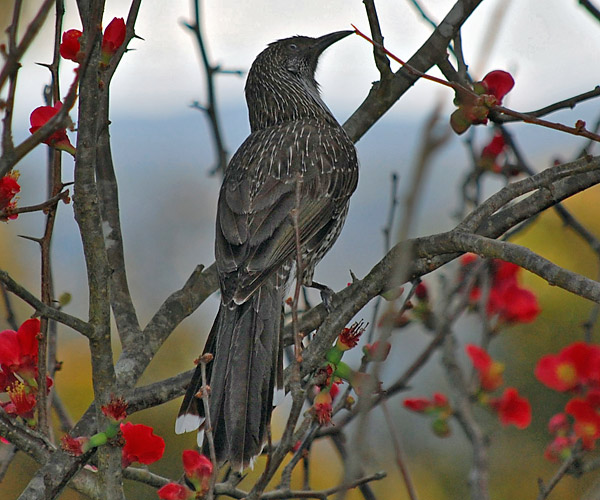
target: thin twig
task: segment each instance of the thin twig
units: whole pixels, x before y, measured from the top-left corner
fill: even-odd
[[[208,500],[212,500],[214,487],[218,470],[212,425],[210,415],[210,406],[209,395],[210,389],[207,383],[206,368],[206,364],[212,361],[212,355],[203,355],[199,361],[201,370],[202,386],[202,392],[201,397],[203,404],[205,415],[204,431],[209,445],[209,451],[213,468],[210,480],[210,486],[207,495]]]
[[[410,499],[413,500],[417,500],[417,494],[411,477],[405,462],[402,451],[400,441],[395,430],[394,423],[388,410],[386,402],[383,400],[381,405],[392,440],[392,442],[395,454],[396,463],[401,474]]]

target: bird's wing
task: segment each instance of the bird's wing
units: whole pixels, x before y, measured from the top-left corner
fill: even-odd
[[[304,120],[283,124],[253,133],[236,152],[228,167],[219,197],[216,233],[216,254],[224,301],[244,302],[267,278],[279,270],[281,266],[294,260],[296,251],[296,234],[290,213],[294,208],[298,210],[298,223],[303,251],[312,253],[318,246],[338,217],[345,215],[349,198],[356,187],[358,175],[355,149],[342,129]]]

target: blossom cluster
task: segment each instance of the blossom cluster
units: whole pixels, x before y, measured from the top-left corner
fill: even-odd
[[[126,25],[123,18],[114,18],[104,30],[102,42],[102,56],[101,64],[106,66],[126,40]],[[59,51],[63,58],[79,63],[83,62],[84,55],[81,49],[80,40],[83,35],[82,31],[75,29],[70,29],[63,33]],[[34,134],[56,115],[62,109],[62,102],[58,101],[52,106],[41,106],[33,110],[30,116],[30,133]],[[54,131],[50,136],[43,140],[44,143],[56,149],[75,155],[75,148],[71,143],[66,132],[66,127]]]
[[[504,365],[493,359],[485,349],[472,344],[466,344],[465,350],[476,372],[479,384],[476,393],[476,400],[483,407],[487,408],[495,413],[503,425],[513,425],[521,430],[528,427],[531,422],[531,406],[527,399],[519,395],[518,390],[513,387],[506,387],[501,396],[494,397],[491,393],[503,386],[503,377]],[[421,397],[404,399],[404,407],[414,412],[426,414],[432,418],[432,428],[435,434],[441,437],[449,436],[450,432],[448,421],[454,412],[447,398],[444,394],[438,392],[434,394],[432,399]]]
[[[372,378],[369,374],[351,369],[342,359],[345,352],[357,346],[366,327],[361,321],[343,329],[339,334],[334,346],[330,348],[326,355],[327,362],[319,371],[316,378],[319,382],[315,386],[315,394],[313,404],[309,411],[320,425],[325,425],[331,422],[333,410],[333,401],[340,391],[339,385],[346,381],[350,384],[357,394],[361,394],[367,387],[376,387]],[[391,349],[391,345],[387,342],[377,341],[371,344],[363,345],[363,362],[380,362],[386,359]],[[344,403],[346,407],[350,407],[355,400],[349,395]]]
[[[529,323],[535,320],[540,312],[537,298],[533,292],[519,284],[519,274],[522,268],[515,264],[497,259],[492,259],[490,267],[490,283],[486,307],[486,312],[489,317],[495,317],[502,323]],[[475,254],[467,253],[461,257],[462,273],[466,272],[480,260]],[[481,299],[483,293],[481,285],[477,283],[470,289],[469,296],[471,304],[477,304]]]
[[[126,25],[123,18],[114,18],[108,25],[103,33],[102,46],[102,62],[106,65],[124,42],[126,35]],[[82,31],[75,29],[70,29],[63,33],[59,50],[62,57],[77,63],[81,63],[84,55],[81,51],[80,39],[83,35]]]
[[[535,375],[538,380],[551,389],[572,395],[571,399],[566,403],[564,411],[552,417],[549,422],[548,429],[554,439],[545,450],[545,457],[552,461],[561,461],[570,456],[576,442],[580,439],[584,450],[594,449],[596,441],[600,438],[600,346],[583,342],[575,342],[562,349],[559,353],[543,356],[538,362],[535,369]]]
[[[189,500],[202,497],[208,492],[210,485],[210,480],[213,473],[213,464],[206,456],[194,450],[184,450],[182,456],[183,466],[187,485],[172,482],[167,484],[158,490],[158,495],[160,499],[167,500]]]
[[[109,421],[108,425],[104,430],[92,436],[80,436],[76,437],[66,434],[61,438],[62,448],[71,454],[79,456],[94,448],[101,446],[121,436],[123,441],[122,454],[122,465],[124,469],[135,462],[148,465],[157,461],[164,455],[165,443],[162,437],[155,435],[153,428],[143,424],[134,424],[130,422],[123,422],[127,416],[127,402],[121,398],[114,398],[108,403],[100,408]]]
[[[5,412],[10,415],[24,419],[31,426],[35,426],[34,412],[37,400],[38,386],[37,378],[38,374],[38,340],[40,333],[40,319],[34,318],[25,321],[16,331],[6,330],[0,332],[0,391],[8,396],[7,400],[0,403]],[[49,389],[53,381],[48,377],[46,386]]]
[[[508,73],[501,70],[490,71],[481,81],[474,83],[472,92],[458,91],[454,101],[457,108],[452,114],[450,120],[450,125],[457,134],[463,134],[471,125],[478,124],[487,124],[489,112],[492,107],[501,105],[503,99],[506,95],[514,86],[514,78]]]

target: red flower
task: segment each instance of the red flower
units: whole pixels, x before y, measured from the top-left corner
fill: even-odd
[[[497,315],[500,320],[507,323],[526,323],[535,320],[540,311],[536,296],[533,292],[522,287],[518,283],[518,274],[521,269],[518,265],[497,259],[493,259],[491,266],[492,280],[486,310],[489,316]],[[472,303],[477,302],[481,296],[481,290],[479,286],[474,286],[471,290],[469,299]],[[460,259],[464,268],[470,265],[477,259],[471,254],[466,254]]]
[[[577,442],[575,437],[557,436],[546,449],[544,453],[544,457],[551,462],[560,463],[570,457],[571,453],[571,447]]]
[[[30,118],[31,128],[28,130],[33,134],[43,126],[60,111],[62,104],[59,100],[54,106],[42,106],[37,108],[31,113]],[[61,149],[74,154],[75,149],[68,139],[65,128],[58,130],[44,140],[44,143],[57,149]]]
[[[212,475],[213,469],[213,463],[205,455],[201,454],[194,450],[184,450],[182,454],[182,459],[186,476],[191,479],[200,479]]]
[[[449,410],[449,402],[446,396],[442,393],[436,392],[431,399],[423,397],[411,398],[407,398],[402,402],[406,409],[419,413],[424,413],[433,410],[439,411],[442,410]]]
[[[36,402],[35,394],[31,389],[21,382],[16,382],[5,389],[10,399],[10,402],[0,403],[0,404],[8,414],[21,417],[27,420],[33,419]]]
[[[513,77],[507,72],[500,70],[494,70],[487,74],[480,83],[482,84],[487,94],[493,95],[497,100],[497,104],[500,105],[505,95],[513,88],[515,83]]]
[[[570,425],[566,413],[559,413],[551,417],[548,423],[548,430],[551,434],[555,435],[556,434],[561,433],[569,429]]]
[[[16,373],[31,385],[35,386],[35,379],[37,372],[38,348],[38,336],[40,332],[40,319],[34,318],[25,321],[16,332],[12,330],[5,330],[0,333],[0,366],[5,373]]]
[[[410,410],[418,413],[422,413],[431,407],[431,402],[428,398],[422,397],[415,398],[408,398],[404,399],[403,404],[406,408]]]
[[[520,430],[526,428],[531,423],[531,407],[529,402],[526,398],[519,396],[518,391],[514,388],[510,387],[505,389],[501,398],[490,399],[490,406],[497,411],[501,422],[504,425],[514,424]]]
[[[339,393],[339,385],[338,383],[334,383],[329,387],[329,391],[332,398],[332,401]]]
[[[62,42],[59,49],[60,51],[60,55],[64,58],[79,63],[78,55],[80,51],[80,46],[79,39],[82,35],[82,32],[76,29],[71,29],[64,32],[62,36]]]
[[[428,298],[428,291],[427,287],[425,283],[421,281],[422,282],[419,282],[415,289],[415,296],[420,300],[427,300]]]
[[[117,422],[124,420],[127,416],[127,412],[128,404],[122,397],[116,398],[112,397],[110,402],[106,405],[102,406],[101,409],[105,416],[112,420]]]
[[[391,344],[388,342],[381,343],[380,341],[377,341],[372,344],[368,344],[363,347],[363,351],[368,361],[385,361],[390,352],[391,348]]]
[[[20,191],[20,186],[17,181],[19,177],[18,171],[14,171],[0,179],[0,211],[7,209],[12,209],[16,207],[16,200],[12,200]],[[5,218],[0,218],[0,220],[16,219],[18,215],[14,214],[15,215],[10,215]]]
[[[464,254],[460,257],[460,262],[462,266],[468,266],[472,264],[478,260],[479,259],[478,255],[477,255],[473,253],[469,252]]]
[[[102,53],[109,58],[116,53],[120,46],[124,43],[126,32],[126,26],[123,18],[114,18],[109,24],[104,31],[102,43]]]
[[[186,500],[190,499],[195,498],[195,494],[187,487],[183,485],[176,483],[170,483],[160,488],[157,492],[160,499],[167,500]]]
[[[73,437],[66,433],[61,439],[61,448],[68,453],[75,456],[81,456],[86,450],[86,445],[90,439],[86,437]]]
[[[502,284],[501,286],[493,286],[490,290],[489,300],[487,307],[487,311],[489,315],[493,315],[497,314],[501,320],[507,323],[528,323],[534,321],[539,313],[540,309],[535,294],[529,290],[521,287],[516,282]]]
[[[500,164],[498,159],[506,149],[506,145],[503,134],[500,132],[496,132],[492,139],[482,150],[479,164],[481,168],[498,173],[502,171],[502,167]]]
[[[474,367],[477,370],[482,390],[490,392],[493,391],[502,385],[503,381],[502,375],[504,370],[504,364],[494,360],[490,356],[484,349],[472,344],[466,344],[465,349],[467,354],[470,358]]]
[[[546,355],[539,360],[535,369],[535,375],[538,380],[550,388],[562,392],[571,390],[581,385],[600,383],[600,347],[582,342],[576,342],[566,347],[556,355]]]
[[[165,443],[161,437],[155,435],[152,428],[142,424],[133,424],[128,422],[120,425],[121,431],[125,440],[125,444],[123,448],[123,467],[127,467],[134,462],[139,462],[143,464],[150,464],[160,459],[164,453]]]
[[[496,132],[492,139],[483,149],[481,155],[483,157],[488,157],[494,159],[502,153],[505,149],[506,145],[503,134],[500,132]]]
[[[596,441],[600,436],[600,415],[586,400],[580,399],[572,399],[567,404],[565,408],[566,412],[574,417],[575,421],[574,426],[574,430],[577,437],[581,438],[584,448],[588,450],[593,449]]]
[[[332,397],[328,390],[321,390],[315,397],[313,406],[312,411],[316,419],[320,425],[324,425],[331,422],[332,414]]]
[[[360,337],[366,328],[361,321],[360,323],[355,322],[348,328],[344,328],[338,337],[337,346],[343,351],[350,349],[354,347],[358,344]]]
[[[209,488],[209,483],[213,470],[213,464],[205,455],[201,454],[194,450],[183,450],[182,459],[185,473],[187,477],[194,486],[197,491],[207,492]]]

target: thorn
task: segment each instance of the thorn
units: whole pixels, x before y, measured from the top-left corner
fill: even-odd
[[[41,238],[37,238],[29,236],[23,235],[17,235],[20,237],[24,239],[32,241],[37,243],[41,245],[43,241]]]

